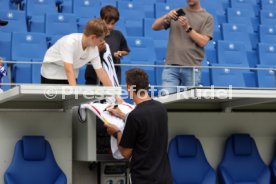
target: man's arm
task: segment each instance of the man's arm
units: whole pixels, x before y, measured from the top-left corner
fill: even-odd
[[[157,31],[160,30],[165,29],[167,25],[169,25],[171,20],[174,19],[172,20],[176,20],[177,18],[177,14],[175,10],[171,10],[168,14],[166,14],[163,16],[155,20],[155,21],[152,25],[152,29]]]
[[[207,44],[208,44],[208,43],[211,38],[210,36],[204,35],[199,33],[192,29],[190,32],[189,29],[190,28],[192,27],[190,26],[187,18],[183,16],[180,16],[178,19],[178,20],[180,24],[190,37],[198,46],[203,47]]]
[[[109,77],[103,68],[98,68],[100,69],[95,69],[95,71],[99,79],[102,83],[104,86],[112,86],[112,83],[110,79],[109,78]]]
[[[76,86],[77,82],[76,81],[75,72],[74,74],[73,64],[65,62],[64,63],[64,67],[67,78],[69,85],[74,86]]]

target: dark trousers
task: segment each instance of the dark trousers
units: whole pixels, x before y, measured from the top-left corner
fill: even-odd
[[[48,79],[42,76],[41,77],[41,84],[69,84],[68,80],[60,80],[52,79]]]

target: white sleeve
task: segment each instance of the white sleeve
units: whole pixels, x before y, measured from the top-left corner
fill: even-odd
[[[74,57],[73,56],[75,49],[75,44],[73,40],[69,38],[68,38],[62,42],[60,46],[60,54],[62,61],[68,63],[73,64]]]
[[[97,57],[93,58],[91,62],[93,66],[94,69],[98,69],[102,68],[101,60],[99,54]]]

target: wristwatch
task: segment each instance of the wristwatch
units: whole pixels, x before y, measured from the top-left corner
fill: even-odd
[[[192,31],[193,29],[190,25],[186,31],[186,33],[188,33]]]
[[[112,134],[113,137],[117,139],[118,137],[118,133],[121,131],[119,130]]]

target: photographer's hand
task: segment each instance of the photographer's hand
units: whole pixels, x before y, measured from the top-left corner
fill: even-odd
[[[185,30],[186,32],[187,30],[190,26],[190,25],[187,18],[183,16],[180,16],[178,19],[178,21],[180,24]]]
[[[166,19],[175,20],[179,19],[178,18],[176,10],[171,10],[170,12],[165,15]]]

